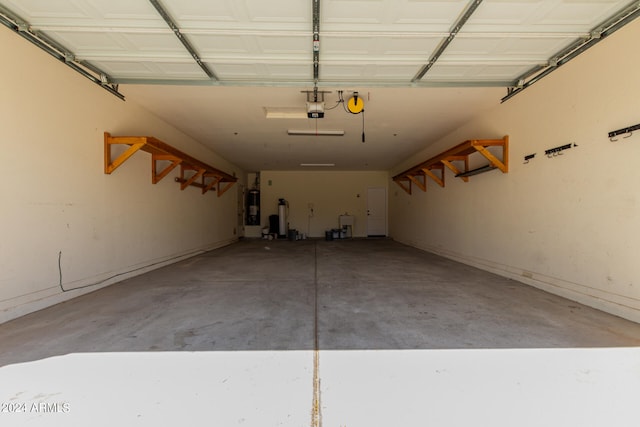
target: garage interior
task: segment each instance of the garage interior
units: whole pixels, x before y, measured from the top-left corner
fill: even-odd
[[[1,181],[3,232],[0,265],[0,415],[13,425],[102,424],[147,425],[188,420],[225,425],[491,424],[636,425],[634,406],[640,383],[640,297],[638,172],[640,91],[636,46],[640,33],[638,1],[356,1],[260,2],[252,0],[211,2],[74,0],[67,2],[0,0],[0,29],[4,168]],[[98,422],[94,413],[107,405],[115,409]]]

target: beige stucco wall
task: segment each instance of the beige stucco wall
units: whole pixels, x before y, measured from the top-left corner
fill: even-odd
[[[110,176],[103,173],[103,134],[106,130],[114,135],[152,135],[191,155],[230,173],[243,174],[239,169],[130,101],[123,102],[1,26],[0,43],[3,59],[0,63],[0,87],[2,94],[0,105],[2,166],[0,170],[0,220],[2,231],[0,242],[0,322],[32,311],[162,265],[200,251],[227,244],[235,240],[237,192],[232,189],[219,198],[216,193],[201,194],[200,189],[192,188],[181,191],[173,179],[177,171],[156,185],[151,184],[151,162],[149,153],[138,152]],[[60,288],[60,277],[65,288],[74,288],[96,283],[101,285],[63,294]],[[126,86],[120,89],[126,96]]]
[[[395,184],[390,189],[390,234],[399,241],[475,265],[636,321],[640,321],[640,190],[640,132],[616,142],[609,141],[608,132],[640,123],[640,58],[634,54],[640,35],[640,21],[637,20],[513,98],[458,129],[396,167],[391,176],[467,139],[511,137],[510,173],[504,175],[498,170],[473,177],[466,184],[448,171],[446,187],[442,188],[429,181],[426,194],[415,188],[411,197]],[[559,157],[546,158],[545,150],[570,143],[578,144]],[[524,156],[534,153],[536,157],[524,165]]]
[[[338,216],[347,213],[354,216],[353,237],[362,237],[367,235],[367,188],[388,188],[388,176],[386,172],[380,171],[376,172],[304,171],[261,171],[261,225],[268,226],[268,215],[278,214],[278,199],[283,198],[289,203],[289,227],[313,237],[322,237],[326,231],[338,227]],[[310,212],[310,203],[313,207],[313,213]]]

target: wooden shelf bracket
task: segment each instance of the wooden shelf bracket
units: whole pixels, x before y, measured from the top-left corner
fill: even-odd
[[[424,192],[426,192],[426,175],[419,175],[415,174],[417,175],[411,175],[407,177],[410,181],[410,182],[414,184],[420,189]],[[419,180],[418,177],[422,177]]]
[[[427,176],[443,188],[445,185],[445,167],[452,171],[455,175],[467,183],[470,176],[499,168],[503,173],[508,173],[509,161],[509,137],[505,136],[501,139],[489,139],[467,140],[393,177],[393,181],[409,194],[411,194],[411,183],[416,184],[421,190],[426,191]],[[487,166],[471,170],[469,157],[477,152],[489,162]],[[493,147],[501,148],[502,153],[501,159],[489,149]]]
[[[174,180],[180,184],[181,191],[190,186],[202,188],[202,195],[211,190],[217,185],[219,197],[237,182],[237,178],[205,163],[153,137],[145,136],[126,136],[114,137],[105,131],[104,136],[104,174],[111,174],[127,160],[137,152],[141,150],[151,154],[151,173],[152,183],[156,184],[178,166],[180,166],[180,177]],[[113,160],[112,156],[112,147],[118,145],[129,146]]]
[[[152,183],[155,184],[157,183],[165,177],[176,167],[183,161],[176,157],[170,155],[152,154]],[[162,161],[171,163],[166,166],[158,172],[158,162]]]
[[[412,189],[411,185],[412,181],[410,179],[406,178],[397,178],[399,179],[394,178],[394,180],[407,194],[411,195],[412,193]]]
[[[439,185],[444,188],[445,184],[444,164],[441,163],[432,165],[428,168],[422,168],[422,170],[426,176],[430,177],[433,180]],[[433,171],[436,170],[440,171],[440,176],[436,175]]]

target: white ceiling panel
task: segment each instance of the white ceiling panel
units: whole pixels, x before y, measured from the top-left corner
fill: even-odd
[[[110,32],[80,31],[52,31],[48,33],[55,40],[65,46],[74,46],[73,50],[77,56],[99,54],[117,55],[119,53],[126,56],[131,56],[137,53],[152,52],[168,53],[172,56],[179,55],[189,57],[182,45],[172,33],[132,33]]]
[[[140,27],[163,27],[164,23],[151,4],[147,1],[115,0],[3,0],[1,3],[34,26],[108,26],[112,25],[129,26],[133,23]]]
[[[163,76],[169,79],[180,79],[203,78],[205,77],[204,73],[197,65],[190,62],[171,62],[157,61],[152,64],[155,68],[161,72]]]
[[[441,32],[450,30],[451,25],[467,5],[467,1],[401,0],[374,0],[370,1],[350,0],[323,0],[321,8],[322,28],[328,31],[358,30],[365,31],[370,28],[379,31],[424,31],[426,26],[430,31]]]
[[[104,32],[82,31],[78,30],[76,31],[48,31],[47,33],[52,39],[65,46],[73,46],[73,51],[78,55],[82,52],[113,52],[126,53],[133,49],[133,45],[128,44],[121,34]]]
[[[255,38],[255,44],[259,47],[260,51],[266,54],[293,54],[311,58],[312,54],[309,48],[310,43],[308,34],[307,36],[273,36],[263,35]]]
[[[189,28],[189,23],[206,22],[211,24],[218,22],[230,22],[247,21],[246,13],[247,9],[243,5],[243,1],[231,1],[227,0],[221,1],[194,0],[186,1],[164,0],[162,4],[174,19],[186,28]]]
[[[321,42],[321,52],[323,60],[327,58],[332,58],[367,57],[376,56],[387,57],[388,60],[394,60],[398,58],[416,58],[420,60],[426,61],[431,53],[442,40],[438,37],[401,37],[397,36],[377,37],[370,37],[354,35],[345,35],[343,36],[336,36],[324,37]]]
[[[92,9],[88,3],[79,3],[60,0],[8,0],[3,3],[12,10],[33,24],[38,24],[38,21],[48,21],[54,19],[82,19],[93,18],[90,13]]]
[[[289,78],[313,80],[312,1],[288,0],[265,1],[261,0],[160,0],[162,5],[198,56],[221,74],[215,77],[236,81],[259,81],[270,82]],[[378,83],[386,77],[391,85],[404,79],[406,85],[429,60],[470,4],[469,0],[320,0],[320,69],[319,82],[326,78],[332,81],[371,77]],[[511,64],[515,61],[544,63],[627,4],[621,0],[483,0],[441,56],[441,61],[456,61],[456,67],[440,67],[436,78],[446,80],[445,70],[453,70],[449,80],[456,83],[463,75],[471,79],[479,75],[472,66],[504,61],[504,70],[514,69]],[[183,68],[182,61],[192,57],[149,0],[0,0],[0,2],[78,58],[98,61],[102,64],[117,63],[107,67],[111,70],[129,68],[121,66],[135,61],[175,63],[177,69]],[[143,78],[149,80],[166,78],[167,72],[153,73],[154,67],[149,67]],[[142,75],[139,71],[113,75],[114,79],[130,79],[132,75]],[[506,81],[516,81],[520,75],[498,75]],[[205,78],[202,73],[186,72],[198,80]],[[457,71],[464,66],[471,67],[465,74]],[[429,70],[423,82],[435,71]]]
[[[122,38],[126,40],[129,46],[133,49],[143,52],[184,52],[184,48],[173,34],[159,34],[155,33],[151,34],[147,33],[127,33],[122,34]]]
[[[220,54],[256,58],[262,55],[276,55],[275,57],[287,56],[293,58],[311,58],[312,54],[309,48],[310,45],[309,38],[297,37],[272,36],[264,35],[259,36],[237,35],[203,35],[197,34],[188,36],[193,45],[203,57],[207,56]]]
[[[323,63],[320,68],[320,72],[322,75],[324,80],[333,82],[346,81],[350,82],[355,81],[362,81],[367,73],[367,64],[357,65],[350,65],[346,64],[344,65],[328,63]]]
[[[256,84],[260,84],[260,82],[287,83],[294,81],[308,81],[311,67],[311,63],[295,64],[290,64],[284,63],[280,64],[268,63],[259,63],[247,60],[248,61],[240,63],[236,62],[217,62],[208,64],[215,70],[217,76],[223,81],[227,80],[231,82],[240,81],[249,81]]]
[[[326,128],[344,128],[355,145],[345,152],[349,167],[362,168],[362,150],[372,159],[368,164],[383,168],[423,148],[425,139],[440,136],[474,114],[526,85],[543,66],[547,72],[556,61],[570,55],[568,47],[594,34],[597,41],[599,26],[628,7],[633,19],[640,16],[640,2],[628,0],[484,0],[477,5],[473,0],[320,0],[318,74],[314,77],[313,0],[158,0],[163,14],[148,0],[0,0],[0,21],[19,35],[37,38],[59,61],[77,61],[88,78],[140,103],[249,171],[266,167],[295,168],[299,153],[310,159],[328,159],[326,145],[285,138],[288,119],[266,121],[263,106],[304,109],[306,96],[299,91],[312,89],[315,84],[336,94],[337,88],[368,88],[366,102],[368,138],[365,146],[359,140],[361,119],[339,109],[331,110],[319,124]],[[395,152],[384,145],[395,134]],[[179,98],[180,109],[169,108],[168,103]],[[472,11],[465,22],[459,21],[467,10]],[[257,128],[249,133],[247,121]],[[416,108],[428,114],[413,115]],[[217,109],[214,121],[208,112]],[[126,92],[135,84],[132,96]],[[384,92],[385,102],[377,102]]]
[[[109,75],[116,75],[126,79],[201,79],[206,77],[201,69],[195,64],[190,61],[178,62],[145,61],[139,60],[124,61],[120,60],[101,60],[98,59],[90,61],[95,65]]]
[[[486,65],[479,65],[470,68],[466,77],[481,81],[509,81],[513,75],[518,75],[524,73],[531,68],[531,64],[515,64],[511,65],[507,64],[490,64]]]
[[[591,1],[585,0],[581,1],[571,0],[558,0],[541,16],[536,24],[570,26],[584,31],[588,31],[613,14],[616,10],[629,3],[628,1],[614,1],[608,0]]]
[[[253,0],[242,0],[238,2],[244,9],[248,11],[247,15],[252,22],[267,22],[290,23],[311,22],[312,3],[303,1],[275,1]],[[237,0],[226,0],[235,3]]]
[[[519,1],[509,0],[484,0],[463,29],[464,32],[489,32],[493,31],[502,32],[562,32],[587,33],[600,23],[631,2],[624,0],[524,0]]]
[[[376,42],[376,51],[385,55],[395,56],[402,56],[409,55],[414,56],[416,55],[422,59],[426,59],[430,53],[436,49],[441,40],[441,37],[398,37],[390,36]]]
[[[221,80],[238,81],[248,80],[249,81],[256,81],[263,79],[270,81],[273,80],[273,76],[268,73],[265,65],[253,62],[241,63],[234,63],[219,61],[214,63],[207,63],[211,68],[215,69],[216,76]]]
[[[280,24],[303,23],[310,23],[311,9],[311,3],[300,1],[282,1],[244,0],[224,0],[220,1],[200,0],[185,1],[181,0],[164,0],[162,4],[175,20],[187,28],[193,28],[202,27],[204,23],[206,27],[217,27],[232,22],[237,24],[258,23],[276,23]]]
[[[410,80],[415,74],[419,67],[417,63],[409,64],[396,63],[380,64],[363,64],[359,65],[339,64],[328,63],[321,66],[321,72],[323,76],[323,80],[338,83],[342,82],[367,81],[377,83],[388,81],[395,82]]]
[[[439,62],[431,69],[429,74],[424,78],[434,82],[441,81],[454,81],[467,82],[471,81],[478,82],[503,82],[510,81],[513,75],[521,75],[531,68],[533,64],[521,63],[499,63],[489,64],[467,63],[445,62]]]
[[[271,64],[264,67],[273,79],[274,80],[285,80],[292,79],[298,81],[302,81],[307,80],[310,73],[311,63],[304,63],[302,64]]]
[[[133,20],[139,22],[147,22],[151,21],[161,24],[162,22],[153,6],[147,1],[117,0],[70,0],[79,3],[86,3],[91,6],[93,10],[97,12],[99,17],[105,20],[114,21]]]
[[[239,35],[218,35],[214,36],[210,35],[188,34],[187,36],[199,53],[203,56],[220,53],[230,53],[242,55],[247,55],[256,49],[251,49],[253,43],[251,42],[250,37]]]
[[[460,37],[455,39],[443,55],[441,60],[446,60],[454,58],[463,58],[470,60],[482,61],[483,59],[500,60],[498,59],[511,60],[518,58],[536,60],[540,62],[544,62],[556,53],[568,45],[573,39],[561,38],[519,38],[521,37],[464,38]]]
[[[145,77],[150,75],[159,73],[159,70],[151,63],[139,61],[125,61],[117,60],[103,61],[94,59],[91,62],[109,75],[118,75],[125,76],[128,78]]]
[[[377,51],[378,45],[385,42],[385,39],[377,39],[366,37],[344,36],[340,37],[322,38],[320,53],[325,57],[348,56],[354,55],[359,56],[364,56]]]

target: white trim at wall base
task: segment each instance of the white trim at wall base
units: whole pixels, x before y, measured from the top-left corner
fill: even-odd
[[[534,287],[585,305],[614,315],[640,324],[640,301],[630,298],[605,292],[585,285],[569,282],[562,279],[548,276],[483,259],[463,255],[411,241],[404,241],[400,239],[393,239],[400,243],[484,270]]]
[[[176,263],[212,250],[227,246],[238,241],[238,237],[221,241],[200,249],[192,250],[186,253],[165,257],[164,259],[150,261],[146,266],[142,265],[137,267],[132,271],[128,273],[126,271],[131,270],[131,267],[124,269],[124,273],[111,273],[118,276],[94,286],[82,288],[83,284],[78,282],[72,285],[81,289],[79,289],[62,292],[59,286],[53,286],[31,294],[22,296],[2,302],[6,307],[0,306],[0,324],[72,299],[98,290],[168,265]],[[35,300],[33,299],[36,294],[40,294]],[[29,300],[25,301],[28,297],[32,297]],[[90,283],[89,279],[85,282]]]

